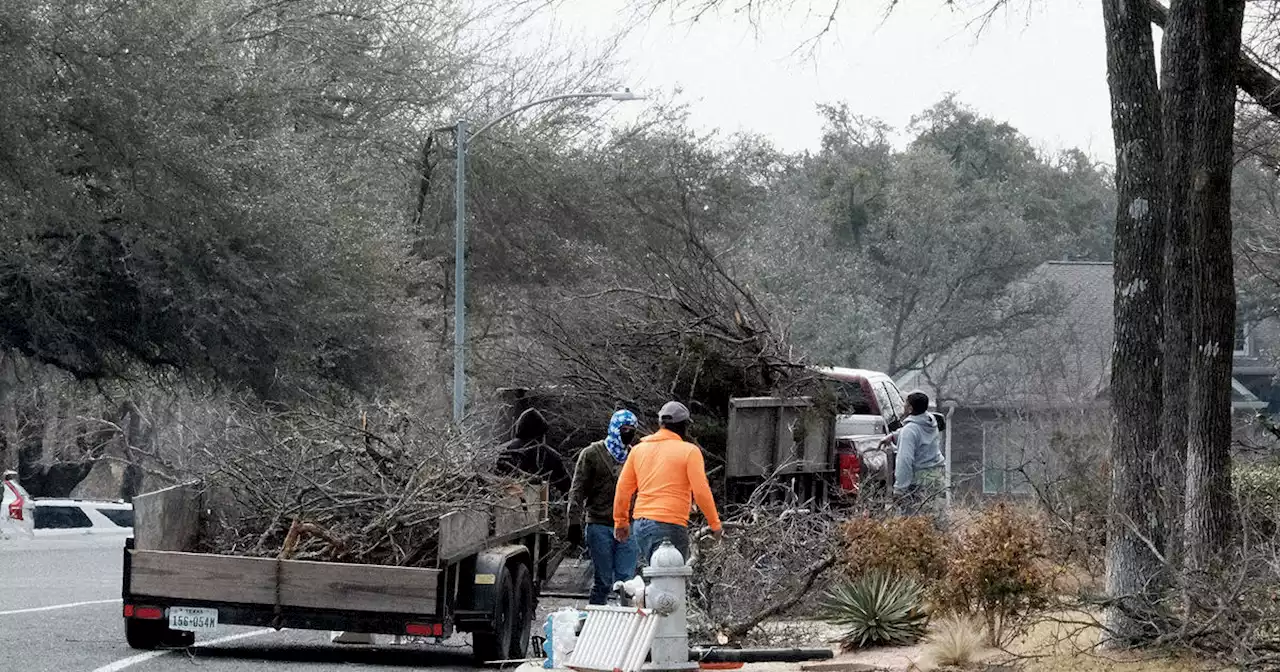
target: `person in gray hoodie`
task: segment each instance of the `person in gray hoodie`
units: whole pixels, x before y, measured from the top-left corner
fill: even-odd
[[[924,392],[914,391],[907,396],[907,409],[910,414],[901,428],[882,439],[881,444],[892,443],[897,447],[895,467],[894,493],[902,502],[904,512],[937,515],[937,502],[945,487],[941,473],[944,460],[940,446],[938,426],[932,415],[928,413],[929,398]]]

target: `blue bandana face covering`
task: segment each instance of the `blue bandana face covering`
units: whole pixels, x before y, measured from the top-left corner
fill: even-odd
[[[609,424],[606,442],[606,446],[610,453],[619,464],[625,462],[629,449],[622,441],[620,431],[622,426],[637,426],[637,419],[634,413],[628,410],[619,410],[614,413]]]

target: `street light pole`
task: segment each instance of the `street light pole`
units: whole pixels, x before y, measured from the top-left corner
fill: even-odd
[[[562,94],[539,99],[515,108],[492,119],[472,133],[468,133],[468,121],[460,120],[454,124],[456,152],[455,205],[455,255],[454,302],[455,312],[454,349],[453,416],[455,424],[460,424],[465,416],[465,366],[466,316],[465,302],[466,224],[466,161],[470,143],[497,123],[518,113],[535,106],[567,99],[601,99],[606,98],[618,101],[638,100],[643,98],[626,89],[622,91]]]
[[[455,273],[454,284],[455,290],[454,303],[455,310],[453,404],[453,417],[455,423],[461,423],[464,413],[465,383],[465,343],[466,335],[465,312],[466,214],[466,200],[465,191],[467,146],[469,142],[466,120],[459,120],[455,127],[456,136],[455,221]]]

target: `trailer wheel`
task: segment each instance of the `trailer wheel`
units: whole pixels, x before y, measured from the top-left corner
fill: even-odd
[[[515,587],[511,572],[503,570],[501,574],[496,608],[493,615],[493,620],[490,628],[473,632],[473,656],[477,663],[506,659],[513,645],[513,622],[515,618]]]
[[[514,602],[513,619],[511,625],[513,635],[511,643],[510,659],[521,659],[526,657],[530,640],[532,624],[535,617],[536,604],[532,576],[528,567],[522,563],[516,566],[514,577]]]
[[[164,621],[155,621],[130,618],[125,619],[126,640],[131,648],[143,650],[152,650],[160,648],[183,648],[191,646],[194,642],[194,633],[190,632],[170,630]]]

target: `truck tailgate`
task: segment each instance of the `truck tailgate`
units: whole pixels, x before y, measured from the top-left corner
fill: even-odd
[[[301,608],[425,614],[436,613],[440,570],[434,569],[291,560],[153,550],[130,550],[128,591],[137,596],[206,602],[275,605]]]

